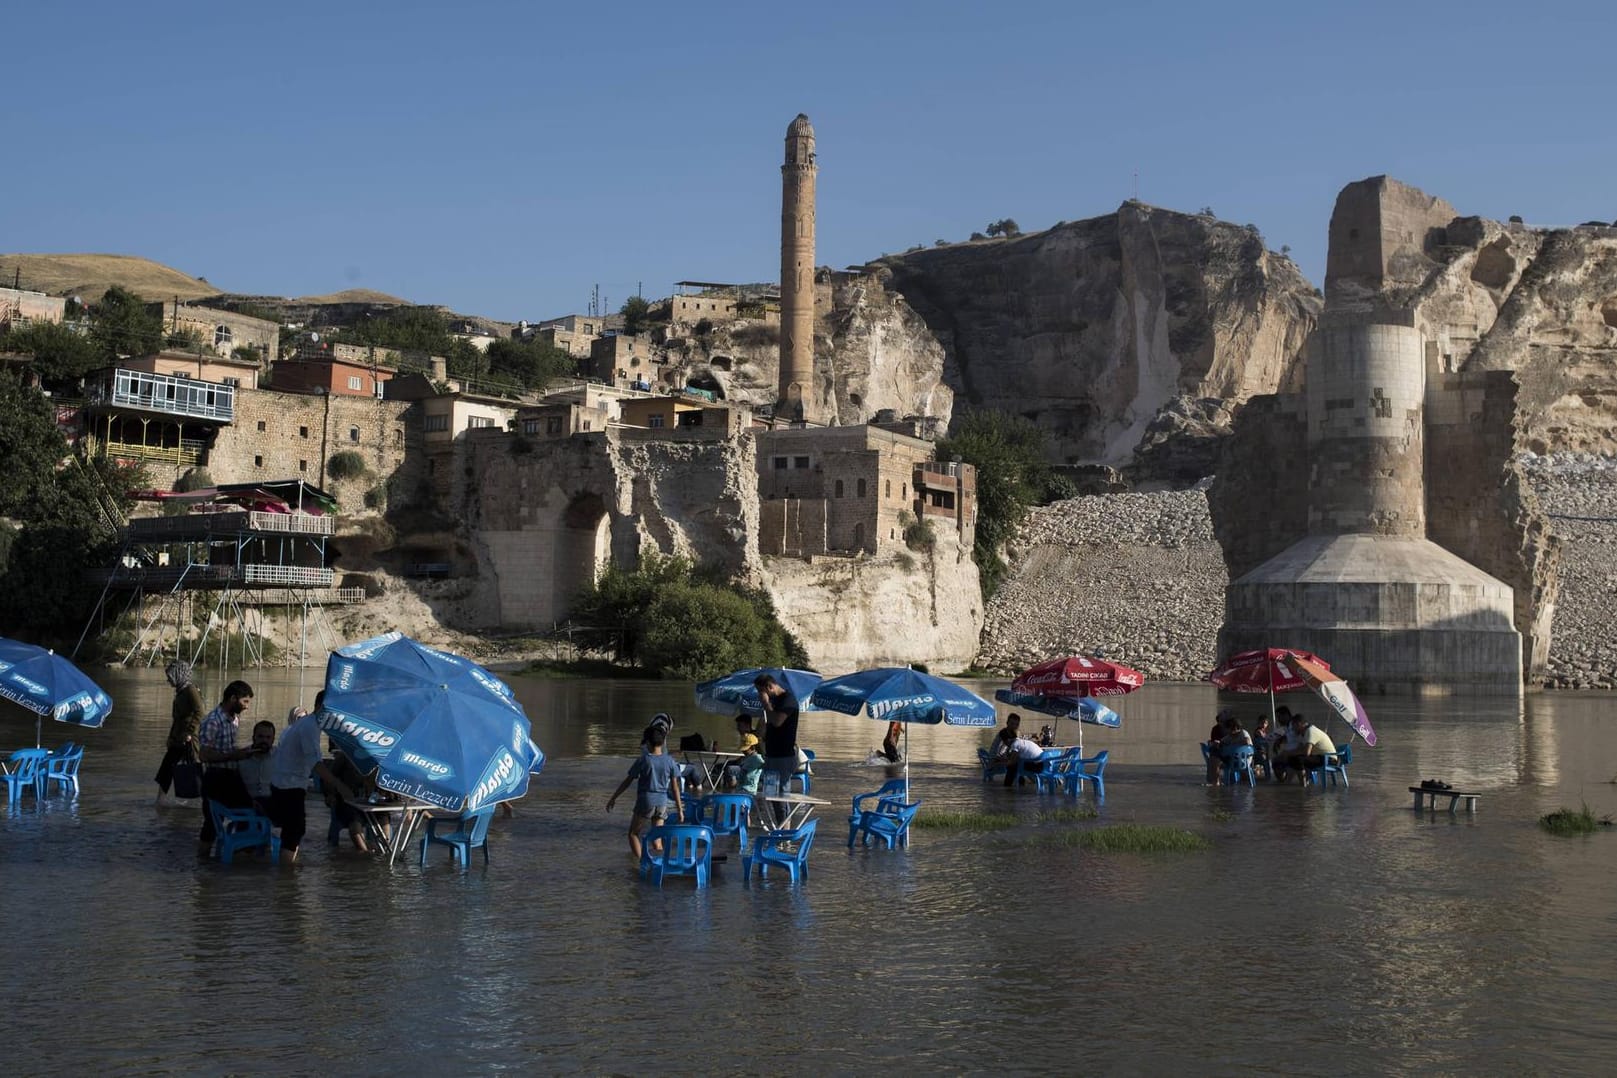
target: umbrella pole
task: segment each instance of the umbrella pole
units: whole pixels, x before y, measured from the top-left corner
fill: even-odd
[[[909,803],[910,797],[909,772],[908,731],[908,725],[907,721],[904,725],[904,797],[905,803]]]

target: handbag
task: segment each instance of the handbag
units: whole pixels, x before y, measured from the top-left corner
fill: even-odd
[[[175,796],[181,799],[193,799],[201,796],[202,788],[202,767],[196,758],[194,752],[188,752],[186,756],[175,763],[172,774],[172,784]]]

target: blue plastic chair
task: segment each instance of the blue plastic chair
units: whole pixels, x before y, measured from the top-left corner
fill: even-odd
[[[748,840],[748,825],[753,798],[746,794],[714,794],[704,800],[700,823],[705,824],[712,832],[714,836],[737,835],[740,851],[746,852]]]
[[[8,788],[8,799],[10,804],[20,804],[22,791],[26,788],[32,788],[37,802],[42,798],[45,784],[46,762],[49,756],[48,749],[18,749],[12,753],[3,776]]]
[[[1039,759],[1043,765],[1040,770],[1023,773],[1034,780],[1037,792],[1042,794],[1050,790],[1061,791],[1068,785],[1068,777],[1081,758],[1081,749],[1073,748],[1058,750],[1047,750]]]
[[[756,840],[751,853],[743,857],[743,877],[750,880],[752,865],[758,865],[760,878],[766,878],[769,866],[784,868],[788,873],[790,881],[794,883],[807,875],[807,860],[819,820],[810,819],[796,829],[769,831]]]
[[[995,758],[988,749],[978,748],[977,753],[982,772],[982,782],[987,783],[997,776],[1002,775],[1008,770],[1008,760],[1004,758]]]
[[[876,809],[863,811],[858,822],[851,828],[849,846],[852,847],[855,835],[860,836],[862,845],[868,845],[872,835],[884,841],[887,849],[892,849],[896,845],[907,846],[908,830],[921,804],[920,800],[907,804],[897,798],[888,798],[879,801]]]
[[[1222,752],[1223,762],[1223,782],[1229,786],[1244,781],[1249,786],[1255,786],[1255,777],[1253,764],[1255,749],[1250,745],[1238,745]]]
[[[264,847],[268,849],[272,860],[277,859],[280,851],[280,837],[273,832],[271,821],[253,809],[227,807],[210,800],[209,805],[217,834],[216,847],[221,864],[230,864],[236,850]]]
[[[69,742],[48,757],[45,762],[44,783],[48,795],[50,783],[55,783],[69,791],[72,797],[76,798],[79,794],[79,783],[78,774],[84,753],[84,746],[76,746]]]
[[[463,867],[469,867],[470,853],[473,848],[482,848],[486,866],[489,860],[486,837],[495,809],[493,804],[458,817],[428,817],[426,824],[426,831],[421,840],[420,862],[426,865],[429,844],[442,844],[450,847],[455,861]],[[440,823],[445,830],[439,832]]]
[[[677,822],[686,824],[695,825],[703,823],[704,810],[708,797],[681,791],[681,804],[682,814]]]
[[[1068,785],[1067,792],[1069,796],[1076,796],[1085,782],[1092,782],[1095,786],[1097,801],[1103,802],[1105,797],[1103,776],[1110,750],[1102,750],[1093,757],[1079,759],[1067,776]]]
[[[1317,782],[1322,788],[1328,778],[1334,787],[1339,777],[1343,787],[1348,786],[1347,766],[1351,763],[1352,753],[1352,744],[1337,745],[1335,754],[1326,756],[1324,764],[1321,768],[1311,769],[1307,772],[1307,778],[1310,783]]]
[[[714,832],[706,825],[678,824],[664,824],[652,828],[642,836],[641,875],[660,886],[666,876],[693,876],[698,887],[706,887],[709,881]],[[652,853],[653,844],[661,844],[660,852]]]
[[[859,794],[853,797],[849,821],[849,848],[853,846],[860,818],[865,810],[864,803],[868,801],[880,802],[887,799],[900,798],[904,795],[907,787],[904,779],[889,779],[877,791]]]
[[[812,765],[816,758],[815,751],[804,748],[803,752],[806,758],[806,763],[788,778],[786,792],[791,792],[791,779],[797,779],[800,784],[800,792],[807,795],[811,792],[811,771]]]

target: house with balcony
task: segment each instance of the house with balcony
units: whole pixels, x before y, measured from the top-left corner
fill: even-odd
[[[84,430],[99,440],[106,455],[135,463],[169,464],[177,469],[202,465],[218,429],[235,421],[237,384],[191,376],[183,370],[160,374],[155,369],[157,357],[127,361],[92,375],[87,387]],[[197,366],[212,373],[211,364],[197,359]]]

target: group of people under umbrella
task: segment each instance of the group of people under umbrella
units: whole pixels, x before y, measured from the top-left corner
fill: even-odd
[[[296,716],[285,742],[317,745],[322,734],[380,794],[448,814],[469,814],[523,796],[545,757],[532,740],[530,722],[509,686],[482,667],[462,657],[425,646],[395,631],[335,650],[328,663],[324,689],[313,714]],[[908,799],[908,753],[897,751],[911,723],[991,728],[998,722],[993,703],[949,681],[909,667],[882,667],[824,679],[812,672],[786,669],[748,669],[696,685],[696,702],[704,710],[758,715],[766,711],[757,686],[770,680],[802,710],[868,717],[888,725],[883,751],[904,760],[904,795]],[[1031,666],[995,695],[1002,704],[1078,723],[1078,748],[1084,723],[1117,728],[1122,719],[1100,699],[1130,693],[1143,686],[1144,676],[1125,665],[1095,656],[1068,656]],[[0,694],[37,714],[92,727],[104,722],[113,701],[67,660],[46,650],[0,638]],[[1311,687],[1371,746],[1377,739],[1363,708],[1344,681],[1321,658],[1300,649],[1267,648],[1231,656],[1208,677],[1222,691],[1268,694],[1273,715],[1275,694]],[[224,767],[243,752],[219,741],[204,754],[206,761]],[[165,772],[174,766],[176,747],[171,738]]]

